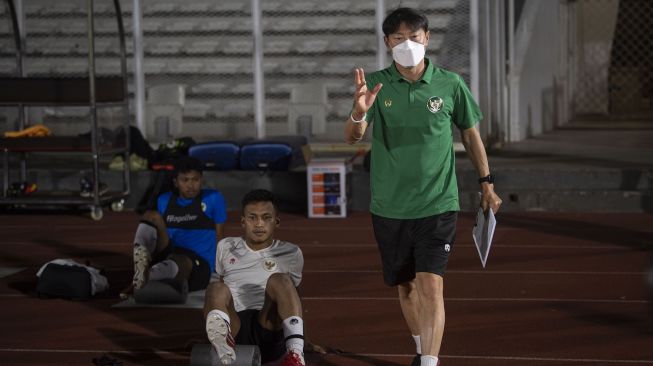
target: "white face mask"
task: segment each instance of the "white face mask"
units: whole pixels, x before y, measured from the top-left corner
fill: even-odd
[[[404,67],[413,67],[417,65],[424,57],[425,53],[425,47],[423,44],[409,40],[407,40],[392,48],[393,60],[400,65]]]

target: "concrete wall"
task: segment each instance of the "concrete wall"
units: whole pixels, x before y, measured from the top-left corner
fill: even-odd
[[[516,73],[511,79],[513,116],[517,117],[511,130],[511,141],[518,141],[553,129],[559,123],[556,119],[555,87],[560,56],[560,30],[564,28],[564,24],[560,24],[559,15],[560,8],[558,2],[549,1],[544,4],[537,1],[526,1],[517,28],[515,38],[515,69]]]

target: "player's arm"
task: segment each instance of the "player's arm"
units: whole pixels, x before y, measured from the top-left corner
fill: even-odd
[[[218,242],[222,239],[224,238],[224,224],[222,223],[217,223],[215,224],[216,236],[216,241]]]
[[[461,131],[462,142],[469,157],[477,171],[479,178],[488,176],[490,172],[487,156],[484,145],[480,136],[478,129],[474,126]],[[481,205],[485,211],[490,207],[495,213],[498,211],[502,201],[494,191],[494,183],[484,182],[480,184],[482,196],[481,201]]]
[[[213,202],[213,214],[212,214],[215,225],[216,235],[216,241],[218,242],[224,238],[224,224],[226,221],[227,216],[226,209],[226,204],[224,198],[220,192],[217,191],[216,190],[212,196]]]
[[[354,144],[362,139],[366,130],[368,123],[365,119],[367,113],[373,104],[376,97],[382,86],[382,84],[378,84],[374,86],[373,90],[368,90],[363,69],[361,68],[355,68],[355,85],[354,104],[351,115],[346,122],[345,129],[345,141],[349,144]]]

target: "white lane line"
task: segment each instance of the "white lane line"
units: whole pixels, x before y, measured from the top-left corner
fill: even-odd
[[[633,300],[611,299],[570,299],[548,298],[459,298],[445,297],[445,301],[466,302],[550,302],[573,303],[604,303],[627,304],[645,304],[649,302],[646,300]],[[303,296],[301,300],[330,301],[398,301],[398,298],[394,297],[309,297]]]
[[[54,240],[59,243],[68,247],[75,245],[82,247],[92,247],[99,246],[104,247],[127,246],[133,246],[133,244],[128,241],[122,242],[80,242],[76,243],[68,241],[64,242],[61,242],[62,239]],[[47,239],[37,238],[30,241],[16,241],[4,242],[0,243],[0,245],[13,246],[35,245],[40,246],[52,247],[56,247],[57,243],[49,242],[38,242],[44,240],[51,240]]]
[[[440,356],[440,358],[451,359],[486,359],[512,361],[531,361],[554,362],[563,362],[567,363],[571,362],[576,363],[610,363],[643,364],[653,364],[653,360],[634,359],[608,359],[586,358],[564,358],[542,357],[531,357],[509,356],[479,356],[448,355],[444,354]],[[368,357],[402,357],[411,358],[415,356],[412,354],[395,354],[373,353],[356,353],[350,355]]]
[[[178,355],[183,354],[188,352],[180,351],[167,351],[155,349],[147,350],[140,349],[138,350],[91,350],[69,349],[39,349],[17,348],[0,348],[0,352],[32,353],[34,352],[45,353],[100,353],[123,354],[146,354],[169,355]]]
[[[0,278],[6,277],[22,271],[26,269],[26,267],[0,267]]]
[[[533,361],[552,362],[595,363],[615,363],[638,364],[653,364],[653,360],[634,359],[611,359],[589,358],[564,358],[542,357],[499,356],[478,355],[474,356],[450,355],[443,354],[439,357],[447,359],[484,359],[514,361]],[[179,356],[181,354],[187,354],[187,352],[171,351],[167,351],[155,349],[149,350],[91,350],[69,349],[44,349],[22,348],[0,348],[0,352],[31,353],[97,353],[120,354],[150,354]],[[375,357],[392,357],[413,358],[413,354],[364,353],[363,353],[348,353],[339,356],[342,357],[352,356]],[[338,355],[327,355],[327,357],[333,357]]]
[[[503,275],[574,275],[595,276],[599,275],[612,276],[644,276],[649,273],[645,271],[605,271],[601,272],[597,271],[542,271],[520,270],[447,270],[446,274],[460,274]],[[304,274],[382,274],[382,270],[348,269],[320,269],[310,270],[303,270]],[[115,271],[128,270],[134,269],[130,266],[103,266],[102,268]],[[27,269],[24,267],[8,274],[12,274]],[[0,279],[2,276],[3,267],[0,267]]]
[[[571,303],[603,303],[626,304],[647,304],[648,300],[633,300],[611,299],[570,299],[548,298],[445,298],[445,301],[460,302],[548,302]],[[310,296],[303,296],[301,300],[324,301],[398,301],[397,297],[332,297]],[[0,298],[37,298],[33,296],[22,294],[0,294]]]
[[[513,275],[517,274],[522,275],[605,275],[640,276],[645,275],[649,272],[634,272],[622,271],[608,272],[586,271],[528,271],[508,270],[504,271],[498,270],[447,270],[446,274],[485,274],[489,275],[494,274],[504,275],[506,274]],[[345,274],[347,273],[358,274],[370,273],[379,274],[383,272],[380,270],[363,270],[338,269],[334,270],[304,270],[303,273],[324,273]]]
[[[619,245],[551,245],[516,245],[495,243],[492,247],[497,248],[526,249],[577,249],[600,250],[623,250],[632,251],[638,248]],[[377,248],[377,244],[373,243],[300,243],[299,244],[303,249],[316,248],[350,248],[354,249],[363,248]],[[76,245],[87,247],[102,246],[102,247],[127,246],[131,246],[130,239],[123,242],[80,242],[76,243],[72,242],[66,242],[65,246]],[[53,246],[53,243],[37,242],[44,239],[37,238],[29,241],[10,241],[0,243],[0,245],[12,246],[35,245]],[[474,244],[455,244],[454,247],[476,248]]]

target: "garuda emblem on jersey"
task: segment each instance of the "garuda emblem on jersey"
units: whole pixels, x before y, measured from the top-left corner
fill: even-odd
[[[274,272],[277,268],[277,262],[272,259],[266,259],[262,264],[264,269],[269,272]]]
[[[433,113],[435,113],[441,110],[443,105],[443,101],[441,97],[433,96],[428,99],[427,104],[427,108]]]

